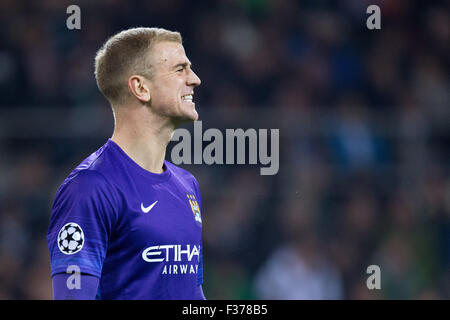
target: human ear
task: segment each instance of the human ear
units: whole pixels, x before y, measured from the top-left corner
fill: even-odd
[[[131,92],[136,98],[142,102],[149,102],[151,97],[149,87],[147,83],[147,81],[144,77],[137,75],[133,75],[129,77],[128,82],[128,87]]]

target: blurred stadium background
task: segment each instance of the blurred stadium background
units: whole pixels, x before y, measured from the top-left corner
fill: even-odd
[[[112,135],[113,119],[109,106],[97,89],[93,73],[93,60],[96,51],[109,36],[123,29],[138,26],[157,26],[182,32],[187,53],[203,83],[196,91],[196,103],[204,128],[280,128],[280,170],[276,176],[259,176],[259,165],[247,166],[193,165],[184,167],[197,176],[203,196],[204,228],[204,292],[209,299],[449,299],[450,295],[449,60],[449,3],[445,1],[288,0],[154,1],[68,1],[52,0],[30,1],[2,0],[0,6],[0,299],[52,299],[48,252],[45,237],[53,198],[58,186],[75,166],[105,142]],[[366,28],[366,7],[371,4],[380,5],[382,30],[370,31]],[[66,27],[66,7],[77,3],[81,8],[81,30],[69,31]],[[368,290],[366,268],[373,263],[381,267],[382,290]]]

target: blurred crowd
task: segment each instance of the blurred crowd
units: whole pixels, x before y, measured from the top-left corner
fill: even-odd
[[[287,0],[153,1],[78,1],[81,11],[81,30],[68,30],[66,9],[72,2],[58,0],[26,1],[4,0],[0,2],[0,213],[0,299],[52,299],[48,251],[45,237],[53,198],[59,185],[74,167],[103,144],[112,133],[113,121],[109,106],[97,89],[93,73],[93,60],[96,52],[107,38],[120,30],[137,26],[157,26],[182,32],[187,54],[203,83],[195,92],[196,103],[204,128],[280,128],[280,170],[276,176],[259,176],[259,166],[189,165],[183,166],[196,176],[201,188],[203,201],[204,271],[204,292],[208,299],[450,299],[450,153],[449,62],[450,52],[449,3],[445,1]],[[368,30],[366,7],[377,3],[381,9],[381,30]],[[381,290],[368,290],[367,285],[367,267],[377,264],[381,271]]]

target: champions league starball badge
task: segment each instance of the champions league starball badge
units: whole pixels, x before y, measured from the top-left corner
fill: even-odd
[[[57,242],[58,242],[58,246],[61,252],[68,255],[74,254],[78,252],[82,249],[84,242],[84,235],[83,231],[79,225],[73,222],[71,222],[64,225],[59,232]]]

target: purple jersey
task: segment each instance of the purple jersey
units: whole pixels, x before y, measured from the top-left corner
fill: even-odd
[[[164,160],[164,173],[154,174],[142,168],[130,158],[116,143],[109,139],[106,144],[82,162],[64,181],[58,190],[54,200],[47,238],[50,255],[52,275],[79,268],[80,272],[100,277],[97,299],[204,299],[200,285],[203,281],[202,270],[202,232],[201,197],[197,181],[191,174]]]

